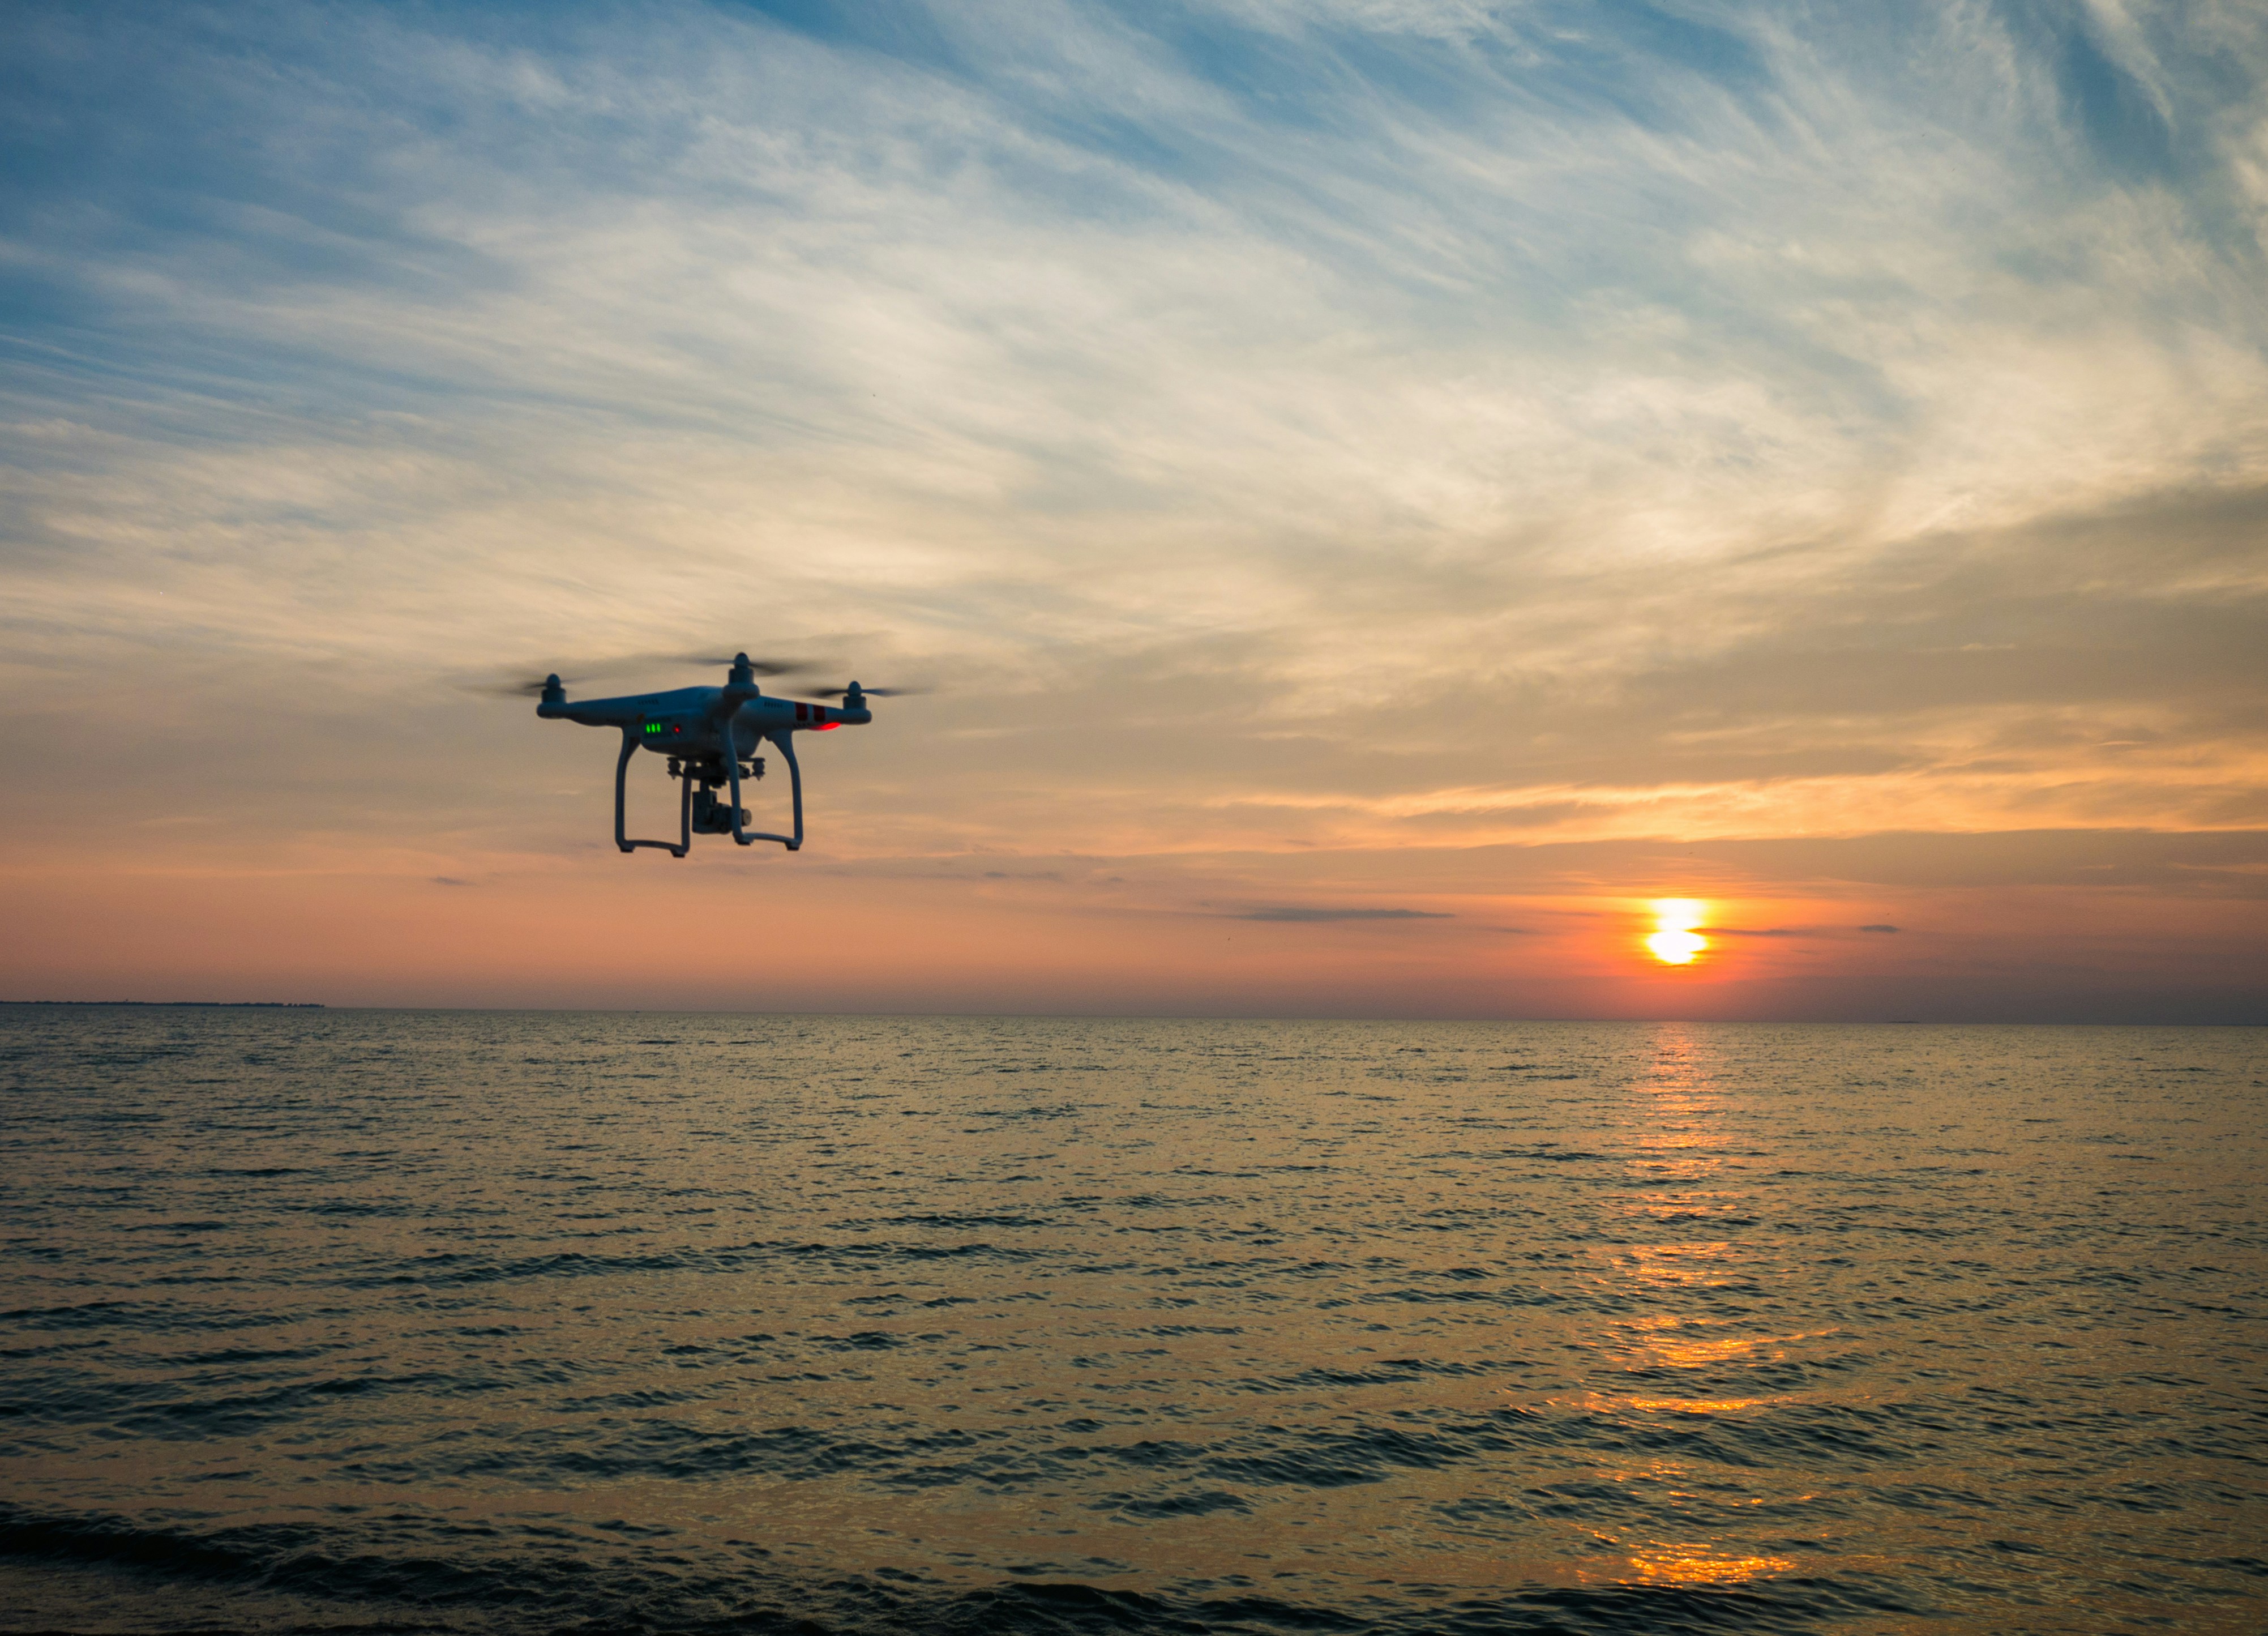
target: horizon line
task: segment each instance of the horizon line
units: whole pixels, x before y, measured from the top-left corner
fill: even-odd
[[[922,1020],[1302,1023],[1532,1025],[1557,1024],[1701,1025],[1752,1027],[2110,1028],[2268,1028],[2268,1018],[2175,1021],[2099,1019],[2083,1021],[2010,1018],[1937,1019],[1926,1017],[1760,1018],[1578,1015],[1486,1016],[1278,1014],[1158,1012],[876,1011],[775,1010],[734,1007],[497,1005],[401,1005],[262,1000],[0,999],[0,1006],[313,1010],[552,1015],[634,1015]]]

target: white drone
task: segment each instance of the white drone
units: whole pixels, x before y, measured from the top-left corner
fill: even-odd
[[[835,706],[762,695],[756,676],[782,674],[801,667],[752,661],[745,652],[733,657],[725,686],[691,687],[655,693],[571,703],[558,674],[514,691],[540,692],[539,717],[621,729],[622,741],[615,775],[615,841],[624,854],[648,846],[684,858],[695,834],[730,835],[742,847],[761,840],[778,842],[790,851],[799,851],[804,840],[803,801],[793,734],[871,722],[867,699],[909,689],[864,689],[854,680],[846,688],[813,690],[808,697],[841,700]],[[667,756],[669,776],[681,781],[681,838],[675,842],[630,838],[625,832],[625,777],[632,755],[639,748]],[[749,830],[750,814],[740,806],[741,780],[763,777],[764,762],[754,753],[766,739],[777,748],[791,771],[792,834]]]

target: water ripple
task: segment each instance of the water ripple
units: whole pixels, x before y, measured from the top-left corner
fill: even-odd
[[[2256,1631],[2268,1625],[2268,1399],[2262,1117],[2268,1057],[2257,1031],[1594,1025],[1152,1023],[0,1007],[0,1240],[9,1288],[0,1322],[0,1630],[1490,1632]]]

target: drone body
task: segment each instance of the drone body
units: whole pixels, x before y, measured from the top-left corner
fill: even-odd
[[[763,696],[755,680],[757,667],[743,653],[735,657],[725,686],[684,688],[647,694],[571,703],[556,674],[543,682],[538,716],[620,729],[623,736],[615,780],[615,840],[623,853],[651,846],[682,859],[695,833],[730,835],[740,846],[767,839],[798,851],[805,838],[800,774],[792,739],[796,733],[869,723],[868,695],[855,681],[841,692],[842,704],[834,706]],[[629,838],[625,832],[625,778],[631,758],[640,748],[667,756],[670,776],[681,781],[681,836],[677,842]],[[740,805],[741,779],[762,777],[764,763],[754,754],[767,739],[777,748],[790,769],[793,822],[791,835],[748,830],[749,814]]]

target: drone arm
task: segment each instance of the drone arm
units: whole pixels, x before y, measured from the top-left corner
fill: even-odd
[[[799,851],[805,839],[799,767],[792,743],[792,730],[776,730],[765,734],[778,748],[790,769],[792,816],[792,836],[743,830],[739,817],[739,782],[736,755],[728,755],[725,758],[732,775],[732,798],[735,818],[733,834],[736,843],[745,846],[759,840],[778,841],[790,851]]]
[[[615,838],[619,850],[626,854],[644,846],[669,851],[674,858],[683,858],[689,851],[689,785],[681,800],[681,842],[675,844],[656,840],[627,838],[625,830],[626,786],[627,767],[639,746],[637,729],[626,724],[615,779]]]

